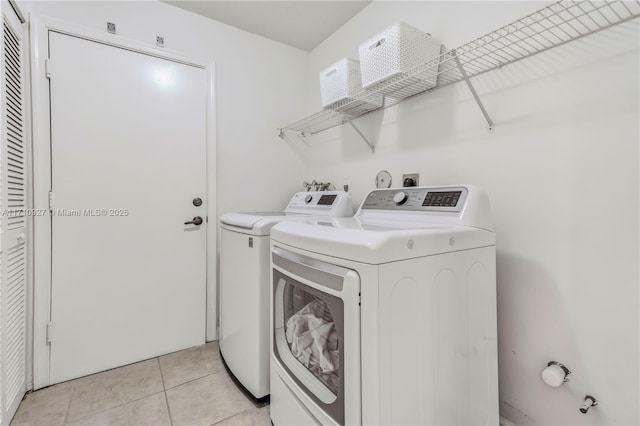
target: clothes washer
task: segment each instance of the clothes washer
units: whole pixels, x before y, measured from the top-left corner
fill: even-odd
[[[272,226],[279,222],[306,219],[316,217],[353,216],[353,207],[350,195],[343,191],[316,191],[314,192],[299,192],[293,195],[284,212],[228,213],[220,217],[221,235],[220,325],[219,338],[220,351],[227,366],[236,378],[255,398],[260,399],[269,395],[269,280],[270,272],[269,249],[269,237]]]
[[[429,425],[499,425],[498,404],[495,239],[487,196],[478,188],[468,185],[375,190],[367,195],[355,216],[349,219],[321,219],[279,223],[271,231],[272,280],[271,285],[271,418],[274,425],[340,424]]]

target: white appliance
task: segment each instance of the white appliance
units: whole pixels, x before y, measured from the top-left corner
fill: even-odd
[[[255,398],[260,399],[269,395],[269,284],[270,280],[269,237],[271,228],[279,222],[306,219],[317,217],[333,217],[350,216],[354,213],[350,195],[343,191],[317,191],[315,192],[299,192],[294,194],[284,212],[229,213],[220,217],[221,235],[220,323],[219,338],[220,351],[227,366],[236,378]]]
[[[480,189],[468,185],[375,190],[367,195],[356,215],[348,219],[323,219],[281,223],[272,228],[272,271],[271,418],[274,425],[340,424],[429,425],[498,425],[497,335],[496,312],[495,236],[491,222],[488,198]]]

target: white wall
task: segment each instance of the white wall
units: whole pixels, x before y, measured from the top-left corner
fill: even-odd
[[[580,424],[625,425],[639,424],[639,320],[638,313],[639,157],[638,24],[636,20],[475,78],[473,82],[497,128],[492,135],[468,89],[462,82],[356,121],[377,146],[375,155],[347,126],[316,135],[311,148],[304,148],[312,166],[310,173],[339,183],[349,181],[357,204],[374,185],[375,174],[383,168],[391,172],[395,186],[400,185],[402,173],[420,172],[420,184],[475,183],[486,190],[491,199],[498,241],[499,362],[501,415],[517,424],[556,425]],[[345,55],[357,58],[357,45],[398,19],[431,33],[451,49],[547,5],[539,2],[382,2],[375,1],[309,54],[308,113],[320,110],[318,72]],[[573,372],[572,381],[558,389],[545,386],[539,374],[549,360],[563,361]],[[586,416],[578,412],[586,393],[594,396],[602,402]]]

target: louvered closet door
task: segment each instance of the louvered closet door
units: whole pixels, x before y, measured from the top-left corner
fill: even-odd
[[[2,1],[3,29],[2,54],[2,143],[0,154],[1,219],[0,258],[1,309],[0,336],[0,391],[2,426],[9,423],[26,390],[26,318],[25,314],[26,260],[25,234],[26,230],[26,166],[25,143],[23,43],[24,29],[11,7]]]

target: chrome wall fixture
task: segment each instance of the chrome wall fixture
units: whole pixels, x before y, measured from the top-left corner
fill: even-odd
[[[546,368],[544,368],[541,375],[544,382],[548,385],[552,387],[557,387],[569,381],[569,376],[571,375],[571,371],[563,364],[559,362],[555,361],[549,361]]]
[[[316,180],[312,180],[310,183],[306,181],[303,181],[303,188],[307,191],[326,191],[333,190],[334,186],[329,182],[324,183],[322,182],[316,182]]]
[[[598,400],[594,397],[590,395],[586,395],[585,398],[583,406],[579,409],[581,413],[586,414],[592,406],[593,407],[594,407],[598,405]]]

